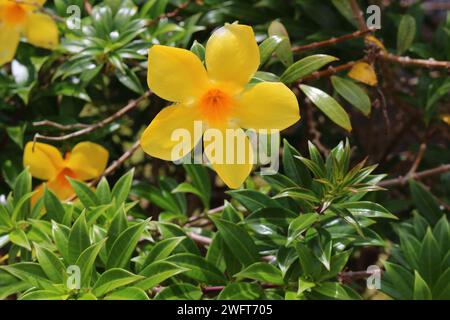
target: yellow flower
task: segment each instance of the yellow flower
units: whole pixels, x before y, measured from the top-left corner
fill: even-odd
[[[39,7],[43,6],[46,0],[27,0],[23,1],[5,0],[0,0],[0,66],[13,60],[21,35],[23,35],[27,38],[28,42],[38,47],[49,49],[53,49],[57,47],[59,42],[58,35],[58,30],[56,25],[52,18],[45,14],[38,12]]]
[[[89,142],[81,142],[74,147],[71,152],[66,153],[63,159],[58,149],[50,145],[36,142],[33,149],[33,142],[29,142],[25,147],[23,162],[25,167],[28,167],[32,176],[38,179],[47,181],[46,185],[60,200],[66,200],[74,194],[74,192],[67,178],[67,177],[84,181],[92,180],[99,177],[104,171],[108,161],[109,154],[107,150],[101,146],[97,144]],[[43,194],[44,188],[44,184],[38,186],[32,200],[34,204]]]
[[[247,85],[257,70],[260,63],[259,51],[252,28],[248,26],[236,24],[227,24],[212,34],[206,46],[206,70],[198,57],[188,50],[158,45],[153,46],[149,51],[148,64],[148,84],[150,89],[163,99],[174,102],[174,105],[164,108],[153,120],[141,137],[141,145],[144,151],[150,155],[165,160],[177,161],[190,151],[173,160],[172,149],[179,143],[171,139],[172,133],[179,128],[187,130],[192,138],[190,146],[194,146],[202,139],[194,131],[194,121],[201,121],[206,125],[206,129],[215,129],[226,136],[225,131],[232,128],[238,136],[246,135],[241,128],[254,129],[275,129],[282,130],[296,123],[300,118],[298,102],[296,97],[290,89],[280,82],[262,82],[252,86]],[[231,188],[238,188],[245,180],[251,172],[253,159],[249,139],[245,136],[245,162],[223,163],[215,162],[211,153],[210,143],[204,138],[205,153],[220,178]],[[223,157],[234,156],[237,147],[227,149],[224,145],[222,152]]]

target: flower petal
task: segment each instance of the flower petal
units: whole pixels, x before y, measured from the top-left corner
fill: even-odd
[[[12,61],[13,60],[19,43],[20,37],[20,29],[12,26],[8,26],[0,20],[0,66]]]
[[[67,168],[71,169],[75,174],[76,178],[83,181],[94,179],[100,176],[104,171],[106,167],[108,161],[109,153],[105,148],[97,144],[89,142],[81,142],[74,147],[71,152],[67,162]]]
[[[213,33],[207,43],[206,50],[206,64],[209,77],[213,80],[221,82],[230,82],[240,87],[245,86],[256,72],[260,63],[260,58],[259,49],[252,29],[250,26],[235,24],[228,24]]]
[[[219,176],[228,187],[234,189],[239,188],[244,182],[251,172],[253,165],[253,150],[250,141],[244,131],[239,128],[218,129],[214,128],[210,128],[205,131],[204,138],[204,152],[212,166]]]
[[[297,99],[295,95],[287,86],[282,83],[276,82],[262,82],[255,85],[251,88],[243,93],[239,101],[239,106],[234,111],[234,116],[239,126],[250,129],[275,129],[282,130],[296,123],[300,118],[299,107]]]
[[[201,123],[201,118],[196,108],[186,106],[180,104],[167,107],[160,111],[158,115],[153,120],[141,136],[141,146],[146,153],[153,157],[169,161],[176,161],[180,159],[190,152],[197,144],[201,139],[203,131]]]
[[[207,90],[209,83],[206,71],[202,63],[196,55],[188,50],[159,45],[155,45],[149,49],[148,64],[148,86],[157,95],[166,100],[174,102],[190,102]]]
[[[25,32],[25,35],[29,43],[42,48],[53,50],[58,46],[59,42],[58,28],[57,28],[56,24],[51,17],[45,14],[39,13],[31,13],[28,19]]]
[[[49,180],[54,179],[63,167],[63,160],[61,155],[57,148],[47,144],[36,142],[33,150],[33,142],[28,142],[25,147],[24,154],[23,163],[25,167],[29,167],[30,172],[33,177],[43,180]]]

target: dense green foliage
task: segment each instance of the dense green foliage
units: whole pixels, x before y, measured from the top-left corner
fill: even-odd
[[[14,62],[0,68],[0,299],[372,299],[450,299],[450,226],[448,220],[450,197],[450,174],[447,169],[434,174],[417,176],[413,174],[450,164],[449,102],[450,78],[446,68],[432,69],[381,60],[380,49],[360,38],[308,50],[294,50],[300,46],[355,32],[358,26],[348,1],[208,0],[190,2],[171,0],[91,0],[92,13],[82,9],[81,29],[72,29],[58,21],[62,44],[52,52],[21,41]],[[136,99],[136,107],[84,134],[50,142],[64,152],[80,141],[93,141],[109,149],[112,164],[137,141],[143,130],[167,103],[158,97],[147,95],[147,49],[154,43],[189,49],[204,61],[206,39],[215,28],[234,21],[253,26],[259,44],[262,66],[251,82],[280,81],[290,86],[299,99],[302,121],[283,132],[280,173],[272,175],[252,174],[241,189],[228,191],[210,168],[200,165],[178,165],[145,156],[139,149],[94,186],[77,180],[69,180],[77,196],[71,201],[60,201],[49,188],[34,205],[31,200],[37,182],[22,163],[24,145],[37,135],[57,136],[97,124]],[[450,13],[427,11],[420,2],[404,8],[396,1],[382,8],[382,29],[375,34],[391,53],[421,59],[450,60]],[[347,76],[348,69],[316,78],[317,71],[365,58],[374,66],[379,85],[370,87]],[[369,265],[378,265],[382,271],[380,290],[367,289],[365,278],[354,278],[350,271],[365,272]],[[66,18],[68,5],[84,8],[82,0],[56,0],[45,5],[51,14]],[[32,123],[44,120],[75,126],[70,129]],[[365,7],[375,1],[358,1]]]

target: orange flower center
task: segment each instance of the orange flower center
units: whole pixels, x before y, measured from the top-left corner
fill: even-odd
[[[227,121],[231,114],[233,107],[234,102],[231,96],[225,92],[219,89],[210,89],[200,100],[199,107],[200,113],[205,121],[211,124],[219,124]]]
[[[70,183],[67,178],[67,177],[75,179],[76,177],[76,176],[75,172],[68,168],[65,168],[61,170],[55,180],[56,180],[59,186],[63,188],[68,187],[70,187]]]
[[[26,19],[27,15],[27,11],[20,5],[16,3],[12,2],[8,2],[10,3],[5,4],[0,12],[1,14],[1,20],[5,21],[6,24],[11,25],[20,25],[24,23]]]

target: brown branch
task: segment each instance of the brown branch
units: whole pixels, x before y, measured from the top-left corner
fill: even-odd
[[[426,143],[422,143],[419,148],[419,150],[415,160],[413,163],[413,164],[407,174],[406,177],[411,177],[417,170],[423,158],[427,147]]]
[[[349,0],[354,17],[357,21],[360,31],[366,31],[368,28],[364,20],[364,15],[360,8],[358,3],[357,0]]]
[[[198,234],[193,232],[190,232],[186,234],[189,236],[187,237],[191,238],[195,242],[200,245],[210,245],[212,241],[212,239],[204,236],[202,236]]]
[[[374,275],[374,273],[373,272],[361,271],[350,271],[346,272],[343,272],[339,273],[337,277],[339,282],[343,284],[350,283],[354,281],[355,280],[364,279]],[[382,270],[380,270],[380,273],[382,273]]]
[[[92,14],[92,9],[93,9],[91,4],[90,4],[88,0],[85,0],[83,1],[84,7],[88,15],[91,16]]]
[[[297,52],[316,49],[322,47],[331,45],[364,36],[367,34],[375,31],[375,29],[368,29],[366,30],[362,30],[358,31],[338,37],[334,37],[327,40],[315,42],[305,45],[299,46],[292,48],[292,52]]]
[[[450,69],[450,61],[439,61],[432,59],[415,59],[408,57],[403,56],[399,56],[387,53],[380,52],[378,56],[377,55],[378,59],[385,61],[396,63],[407,66],[414,66],[430,68],[441,68]]]
[[[42,140],[57,141],[62,141],[81,136],[92,132],[96,130],[104,127],[108,124],[121,117],[128,112],[132,110],[138,106],[140,102],[150,97],[152,93],[148,90],[144,95],[130,102],[124,107],[114,114],[106,118],[99,122],[74,132],[60,136],[47,136],[36,133],[34,137],[34,142],[40,139]]]
[[[383,181],[381,181],[378,185],[382,187],[401,186],[406,184],[410,179],[414,179],[418,180],[429,177],[442,174],[450,171],[450,164],[445,164],[438,167],[420,172],[412,174],[411,176],[401,176],[397,178]]]
[[[327,77],[331,76],[339,72],[350,69],[357,63],[362,62],[367,62],[367,60],[365,59],[360,59],[360,60],[348,62],[348,63],[341,65],[335,67],[331,66],[326,69],[321,71],[317,71],[306,77],[305,77],[297,82],[297,84],[299,84],[303,82],[314,80],[316,80],[320,78]]]
[[[140,146],[140,140],[138,140],[132,145],[133,146],[129,149],[120,157],[109,166],[107,167],[102,175],[97,181],[101,179],[100,178],[111,174],[116,170],[138,150]]]
[[[81,129],[91,126],[87,124],[82,124],[80,123],[64,125],[59,123],[48,120],[43,120],[41,121],[33,122],[32,125],[36,127],[43,126],[48,126],[56,128],[60,130],[67,131],[73,130],[76,129]]]

